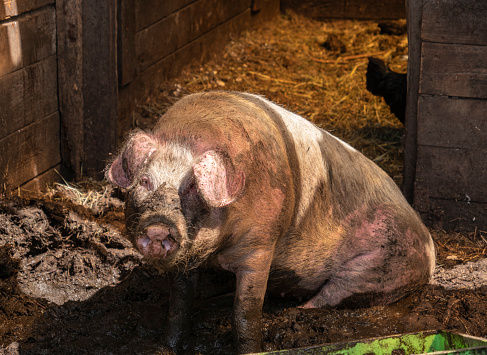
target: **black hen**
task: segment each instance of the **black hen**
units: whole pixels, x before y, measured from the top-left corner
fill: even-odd
[[[404,124],[405,120],[406,101],[407,89],[407,74],[403,74],[395,72],[389,69],[383,61],[377,58],[369,57],[369,61],[366,76],[366,87],[372,94],[383,98],[393,114]]]

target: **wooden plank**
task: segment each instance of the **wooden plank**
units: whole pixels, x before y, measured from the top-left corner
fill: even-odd
[[[136,34],[136,50],[138,71],[142,71],[176,50],[233,17],[249,8],[248,0],[230,0],[223,2],[219,0],[200,0],[169,16],[163,20]]]
[[[418,145],[424,145],[446,147],[474,149],[487,149],[487,121],[486,117],[487,107],[487,100],[459,99],[440,96],[427,96],[423,95],[419,98],[418,107]]]
[[[135,40],[135,9],[136,3],[141,3],[140,1],[130,0],[121,0],[119,8],[116,10],[119,12],[117,28],[117,32],[118,38],[117,37],[118,78],[119,86],[124,86],[133,81],[136,75]]]
[[[96,0],[84,0],[82,9],[83,15],[83,90],[84,114],[82,175],[100,179],[104,177],[103,173],[109,153],[114,151],[116,147],[117,121],[117,47],[116,20],[117,0],[102,1]]]
[[[138,83],[136,91],[134,93],[135,99],[140,102],[148,97],[153,93],[154,89],[158,87],[162,81],[166,80],[179,74],[183,67],[193,63],[199,63],[210,58],[223,49],[230,39],[231,35],[239,32],[250,26],[251,20],[251,16],[250,7],[244,12],[195,40],[168,56],[140,74],[137,81]]]
[[[22,127],[25,126],[25,106],[23,101],[24,87],[24,78],[23,71],[20,70],[2,77],[0,77],[0,138],[4,137],[9,134]]]
[[[30,193],[44,192],[56,182],[61,183],[66,180],[62,175],[63,167],[60,163],[52,168],[30,180],[24,184],[20,186],[21,195],[24,197],[29,196]]]
[[[252,27],[257,27],[261,25],[266,22],[270,21],[275,18],[279,14],[280,8],[280,0],[256,0],[252,4],[251,10],[252,18],[252,24],[251,22]]]
[[[0,78],[0,137],[4,137],[21,128],[52,113],[58,109],[57,87],[57,69],[56,56],[53,55],[39,62],[9,74]]]
[[[232,35],[250,27],[251,23],[251,12],[249,7],[247,10],[221,25],[179,49],[150,67],[139,75],[130,85],[119,89],[118,134],[119,137],[123,137],[126,132],[132,128],[133,118],[133,111],[136,104],[144,102],[152,95],[162,82],[171,78],[179,74],[184,67],[194,63],[199,63],[210,58],[223,49],[230,39]]]
[[[404,160],[403,179],[403,193],[410,204],[414,202],[414,188],[417,158],[417,107],[419,89],[421,54],[421,44],[420,39],[422,11],[422,1],[418,0],[406,0],[407,16],[408,35],[409,49],[408,47],[409,56],[407,78],[408,82],[405,128]]]
[[[0,77],[28,65],[41,60],[56,53],[56,32],[55,11],[53,7],[48,7],[36,12],[20,17],[18,20],[5,22],[0,24]]]
[[[85,0],[57,0],[58,38],[58,56],[59,98],[62,121],[62,146],[63,161],[72,172],[75,179],[84,176],[101,178],[108,153],[115,150],[117,126],[117,103],[116,26],[116,0],[107,1]]]
[[[3,154],[0,160],[0,179],[4,182],[0,187],[0,192],[9,190],[30,180],[53,167],[61,162],[60,149],[59,151],[60,141],[59,133],[60,131],[60,123],[59,114],[56,112],[0,140],[0,152],[8,152],[8,154]]]
[[[84,105],[82,92],[83,84],[82,78],[83,62],[82,39],[82,0],[56,0],[57,26],[58,60],[58,76],[59,108],[61,115],[61,152],[65,166],[72,172],[71,178],[81,176],[81,171],[83,152],[83,122],[84,114],[83,109]]]
[[[328,18],[343,18],[346,16],[345,11],[345,0],[327,0],[323,1],[309,0],[281,0],[281,8],[284,12],[290,10],[302,15],[312,18],[316,19],[321,20]]]
[[[120,143],[125,139],[128,132],[133,129],[134,115],[135,109],[136,111],[137,102],[143,96],[137,90],[139,87],[138,83],[139,79],[137,77],[133,82],[126,86],[119,88],[118,95],[118,120],[117,141]],[[150,84],[155,85],[155,81],[159,78],[152,78]],[[117,152],[113,150],[112,154],[116,154]]]
[[[452,43],[478,45],[487,45],[487,1],[467,0],[460,1],[456,0],[423,0],[422,33],[422,39],[426,41],[444,43]]]
[[[394,0],[382,1],[370,0],[366,1],[362,0],[346,0],[345,5],[344,15],[346,18],[359,19],[397,19],[406,17],[405,4],[404,0]]]
[[[50,4],[54,4],[56,0],[0,0],[0,21],[2,20],[9,19],[24,13],[30,11],[37,9]]]
[[[425,146],[418,146],[418,157],[416,177],[416,191],[423,190],[422,195],[435,198],[440,198],[464,201],[481,202],[487,202],[487,165],[487,149],[481,150],[460,149],[439,147]]]
[[[487,98],[487,46],[477,46],[423,42],[421,53],[421,68],[420,93],[425,94],[442,95],[477,98]]]
[[[143,0],[141,1],[136,1],[135,5],[136,5],[135,9],[136,29],[137,32],[173,13],[196,1],[194,0],[173,0],[169,1],[151,0]]]
[[[406,17],[405,5],[403,0],[390,0],[386,1],[364,0],[327,0],[323,1],[317,0],[281,0],[281,7],[284,11],[291,10],[305,16],[320,20],[331,18],[375,19],[397,19]]]
[[[422,205],[423,209],[418,211],[426,225],[434,229],[450,231],[464,232],[487,231],[487,215],[485,212],[487,209],[487,204],[461,201],[438,199],[430,198]]]

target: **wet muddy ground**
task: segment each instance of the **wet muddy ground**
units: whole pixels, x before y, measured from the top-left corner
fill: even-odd
[[[118,194],[109,187],[97,184],[99,198],[96,206],[91,208],[75,202],[70,189],[60,186],[52,194],[32,199],[9,198],[0,201],[0,353],[12,354],[168,354],[161,341],[168,296],[165,277],[142,263],[140,256],[123,237],[123,204]],[[332,309],[304,310],[297,308],[298,301],[267,298],[263,314],[263,340],[265,350],[284,349],[431,329],[447,329],[487,338],[487,259],[465,262],[465,250],[477,245],[480,249],[486,244],[481,234],[452,238],[448,233],[432,231],[438,251],[439,266],[432,283],[422,290],[393,305],[363,309]],[[208,270],[203,273],[198,300],[195,308],[193,332],[187,342],[190,354],[230,354],[233,349],[230,322],[233,297],[233,275]],[[85,196],[95,191],[93,187],[87,186]]]

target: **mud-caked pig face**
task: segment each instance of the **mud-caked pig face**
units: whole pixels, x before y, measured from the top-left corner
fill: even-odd
[[[244,184],[244,174],[236,174],[230,161],[220,152],[209,150],[196,156],[190,149],[178,143],[157,140],[153,135],[139,131],[132,135],[125,145],[121,152],[107,170],[106,176],[110,182],[126,190],[126,223],[130,238],[144,257],[151,259],[158,259],[158,262],[169,266],[198,256],[193,254],[199,252],[194,250],[193,245],[200,229],[208,218],[212,209],[217,209],[232,203],[242,192]]]

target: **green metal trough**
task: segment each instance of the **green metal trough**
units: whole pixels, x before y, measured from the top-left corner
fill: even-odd
[[[427,354],[434,355],[441,354],[464,355],[478,355],[483,354],[487,355],[487,339],[480,338],[452,332],[442,331],[425,331],[422,332],[366,339],[344,343],[334,343],[310,347],[260,353],[262,355],[306,355],[325,355],[384,355],[386,354],[395,355]]]

